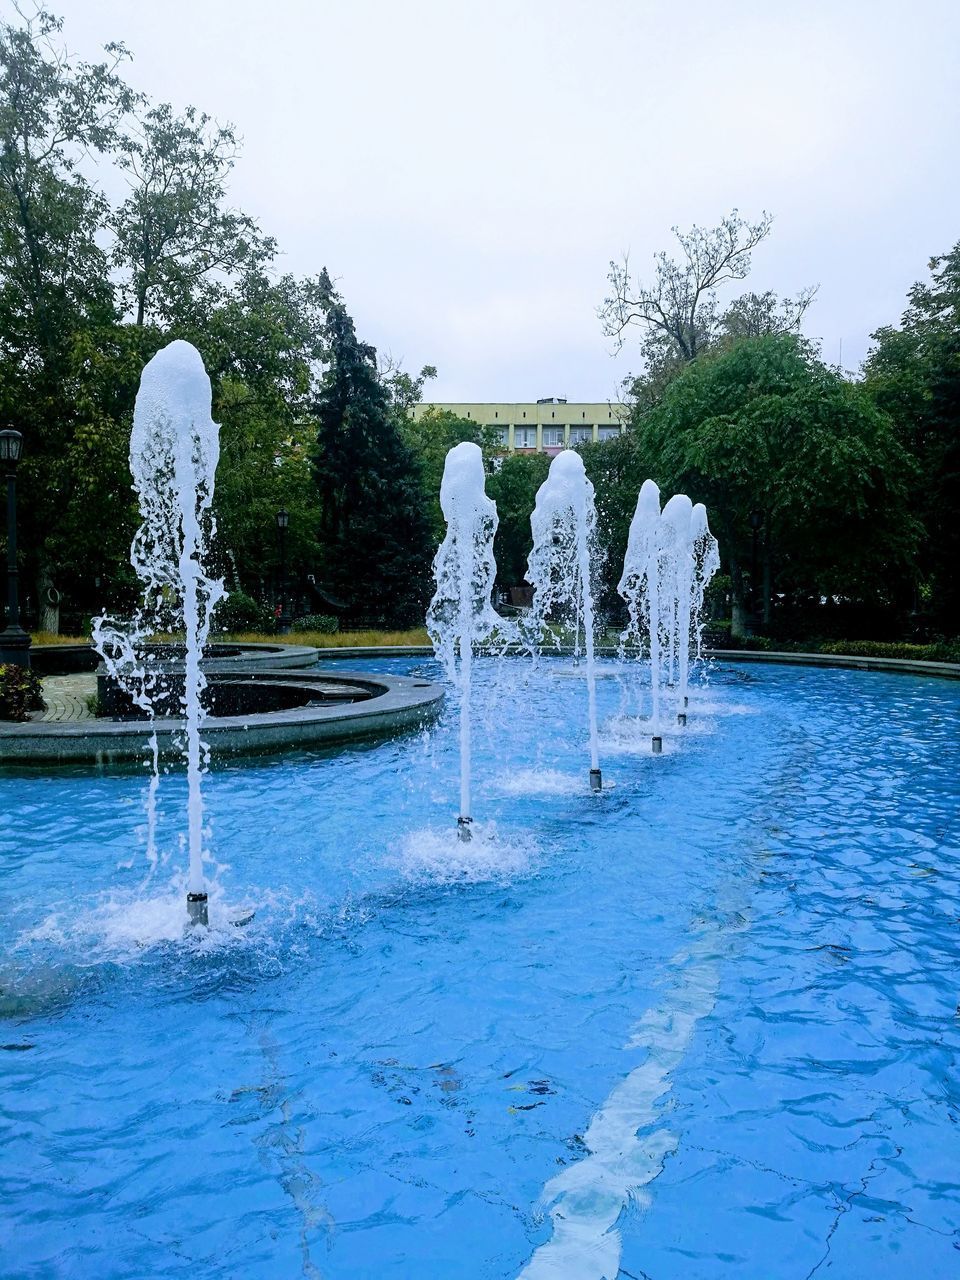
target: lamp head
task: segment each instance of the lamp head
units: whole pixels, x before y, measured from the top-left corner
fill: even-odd
[[[0,464],[4,464],[9,467],[15,468],[21,458],[23,434],[14,429],[9,428],[0,431]]]

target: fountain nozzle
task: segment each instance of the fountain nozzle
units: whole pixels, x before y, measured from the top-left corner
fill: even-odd
[[[589,775],[591,791],[598,791],[602,790],[602,781],[601,770],[598,768],[592,768]]]
[[[188,922],[191,927],[208,927],[209,923],[208,916],[208,896],[206,892],[196,893],[190,892],[187,896],[187,904]]]
[[[457,821],[457,831],[458,839],[462,842],[469,842],[472,838],[472,817],[460,816]]]
[[[658,735],[652,737],[652,754],[657,755],[662,754],[662,737]]]

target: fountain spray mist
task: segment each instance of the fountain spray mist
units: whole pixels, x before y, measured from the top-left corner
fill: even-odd
[[[706,508],[701,502],[693,507],[691,518],[691,540],[694,560],[693,581],[691,598],[692,631],[695,641],[695,660],[699,662],[703,659],[704,602],[706,590],[711,579],[720,567],[719,545],[709,528]]]
[[[648,479],[642,485],[630,527],[623,571],[618,590],[628,605],[628,626],[621,636],[621,649],[629,640],[641,647],[644,631],[649,637],[652,709],[651,718],[653,752],[662,751],[661,719],[660,523],[661,517],[660,490],[653,480]]]
[[[534,589],[533,605],[529,624],[535,644],[540,644],[551,614],[572,616],[578,637],[580,619],[583,625],[587,680],[590,757],[590,785],[593,790],[600,790],[602,786],[598,744],[594,642],[594,609],[591,584],[591,558],[595,549],[596,519],[593,485],[587,477],[581,456],[573,450],[565,450],[554,456],[547,478],[539,488],[531,521],[533,545],[528,562],[527,579]]]
[[[691,598],[694,565],[691,532],[692,503],[688,496],[678,493],[668,501],[661,514],[661,547],[666,566],[661,579],[669,611],[670,633],[670,684],[674,682],[674,665],[679,695],[677,718],[680,725],[685,725],[688,693]]]
[[[491,598],[496,572],[492,543],[499,523],[495,503],[485,494],[483,457],[478,445],[465,441],[447,452],[440,492],[441,507],[448,527],[433,563],[436,589],[425,620],[438,657],[460,692],[460,804],[457,835],[465,841],[471,838],[471,714],[473,646],[504,626],[492,606]]]
[[[203,565],[207,541],[215,529],[211,511],[219,449],[219,429],[211,417],[211,386],[200,355],[191,344],[177,340],[158,352],[143,370],[136,400],[130,446],[130,465],[142,520],[132,542],[130,560],[142,584],[140,605],[133,621],[125,628],[107,619],[98,619],[94,634],[108,667],[153,720],[153,699],[163,678],[144,651],[144,641],[157,630],[183,630],[185,644],[183,710],[188,788],[187,814],[189,861],[187,906],[190,923],[207,924],[207,895],[203,872],[203,810],[201,784],[206,765],[206,750],[199,733],[204,713],[201,698],[206,682],[200,663],[214,607],[225,595],[222,581],[207,577]],[[156,800],[157,754],[154,738],[152,799]]]

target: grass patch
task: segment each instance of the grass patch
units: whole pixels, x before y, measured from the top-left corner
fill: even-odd
[[[90,636],[74,636],[43,632],[33,632],[31,636],[31,643],[37,645],[88,645],[91,641]]]
[[[413,646],[429,646],[431,642],[424,627],[400,631],[347,631],[330,634],[322,632],[299,632],[281,636],[258,633],[232,633],[221,636],[211,636],[211,642],[262,643],[304,645],[320,648]]]

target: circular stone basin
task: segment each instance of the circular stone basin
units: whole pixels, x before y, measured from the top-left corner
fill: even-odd
[[[440,685],[392,674],[383,676],[344,671],[339,668],[334,676],[318,669],[294,670],[286,667],[220,671],[208,668],[203,701],[210,711],[202,723],[201,734],[212,756],[254,755],[342,742],[364,737],[385,736],[423,726],[437,716],[444,694]],[[78,721],[9,723],[0,721],[0,763],[48,766],[71,763],[101,766],[143,762],[151,750],[151,740],[155,732],[160,759],[176,763],[183,759],[183,721],[180,716],[160,715],[152,721],[127,698],[114,698],[120,714]],[[175,678],[162,705],[170,709],[181,706]]]
[[[960,683],[896,674],[729,663],[691,690],[687,730],[664,725],[662,756],[651,755],[644,667],[630,664],[597,685],[604,792],[589,793],[585,682],[552,676],[572,662],[475,662],[473,840],[457,841],[458,715],[451,697],[435,729],[332,753],[298,753],[215,768],[203,782],[211,890],[209,935],[185,937],[182,881],[187,778],[164,774],[157,794],[156,871],[149,879],[143,827],[147,779],[132,772],[8,773],[0,817],[0,1002],[7,1125],[0,1152],[4,1220],[23,1274],[70,1276],[482,1280],[648,1275],[659,1280],[954,1276],[960,1227],[957,975]],[[440,680],[432,660],[353,663],[357,679]],[[257,912],[244,930],[227,923],[246,906]]]

